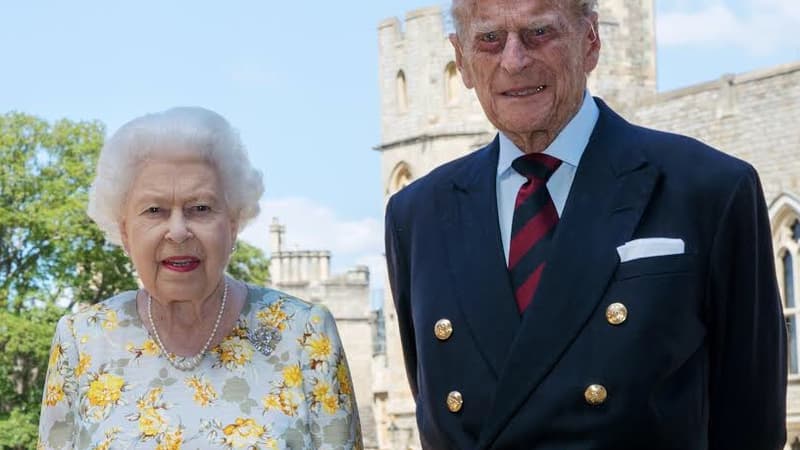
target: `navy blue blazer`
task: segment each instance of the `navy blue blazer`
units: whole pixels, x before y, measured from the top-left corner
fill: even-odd
[[[522,317],[517,311],[499,232],[495,185],[498,142],[442,166],[392,196],[386,211],[386,255],[408,376],[417,408],[417,420],[424,449],[651,450],[662,449],[761,450],[782,449],[785,441],[786,333],[775,275],[770,227],[760,182],[752,166],[687,137],[650,130],[627,123],[598,99],[600,117],[583,155],[553,239],[554,246],[533,301]],[[616,248],[633,239],[650,237],[681,238],[685,243],[685,254],[649,257],[621,263]],[[627,320],[617,326],[608,322],[605,308],[618,301],[628,308]],[[608,393],[604,403],[592,406],[583,397],[587,385],[602,384]],[[435,338],[433,325],[444,317],[452,323],[453,333],[446,341]],[[462,393],[463,407],[451,413],[446,401],[451,390]]]

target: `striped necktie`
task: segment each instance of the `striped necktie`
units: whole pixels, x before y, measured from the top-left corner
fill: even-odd
[[[528,180],[518,190],[514,209],[508,265],[517,303],[520,313],[524,312],[534,296],[549,253],[552,239],[558,219],[558,215],[546,185],[549,178],[562,162],[558,159],[545,154],[537,153],[524,155],[513,160],[512,167]]]

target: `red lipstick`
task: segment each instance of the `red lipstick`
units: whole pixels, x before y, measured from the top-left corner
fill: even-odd
[[[198,258],[191,256],[174,256],[162,260],[162,266],[170,270],[178,272],[189,272],[195,270],[200,265],[200,261]]]

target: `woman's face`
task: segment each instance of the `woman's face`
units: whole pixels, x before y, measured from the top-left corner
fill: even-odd
[[[204,161],[193,159],[152,160],[143,163],[130,188],[120,224],[123,243],[144,286],[152,296],[164,303],[176,301],[198,301],[210,296],[221,280],[236,236],[237,226],[226,204],[221,183],[215,169]]]

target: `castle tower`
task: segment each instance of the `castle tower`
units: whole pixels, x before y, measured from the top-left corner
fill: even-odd
[[[386,19],[378,25],[379,49],[379,78],[381,97],[381,144],[375,148],[382,153],[382,175],[384,194],[388,195],[437,166],[484,144],[493,136],[494,131],[486,119],[475,96],[464,87],[454,62],[453,51],[448,39],[449,34],[442,11],[439,7],[430,7],[408,12],[404,25],[396,18]]]
[[[636,106],[656,95],[656,48],[653,0],[599,0],[600,39],[602,45],[599,64],[589,77],[589,88],[593,95],[601,96],[612,107],[624,116],[632,112]]]

